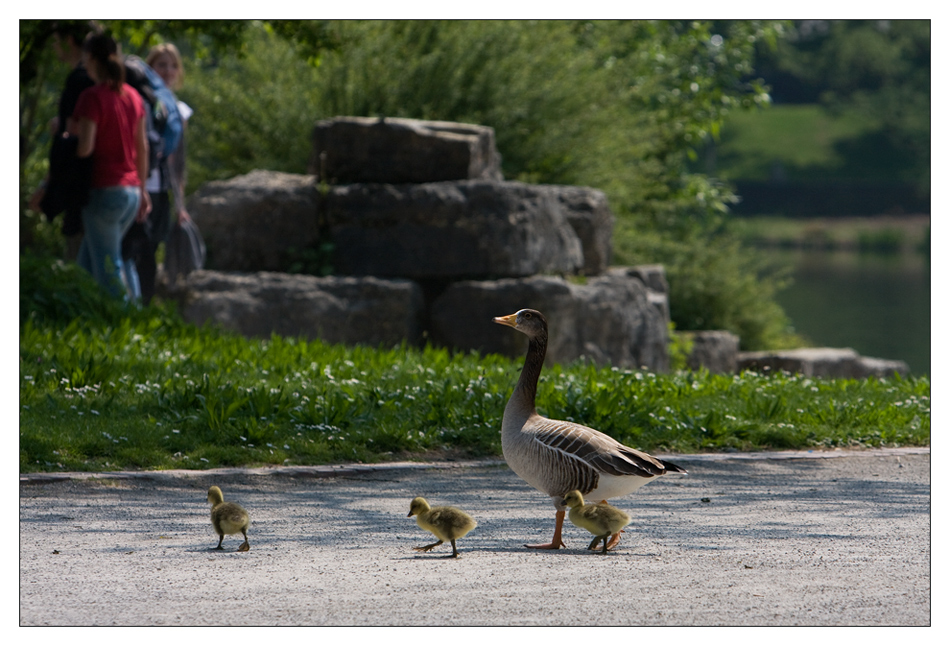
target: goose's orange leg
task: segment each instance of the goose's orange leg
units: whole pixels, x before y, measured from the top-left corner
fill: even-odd
[[[551,543],[541,544],[526,544],[525,547],[535,549],[558,549],[561,547],[566,547],[561,538],[562,527],[566,512],[559,510],[556,514],[556,522],[554,534]]]

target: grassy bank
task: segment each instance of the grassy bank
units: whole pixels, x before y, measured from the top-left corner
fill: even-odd
[[[20,471],[189,468],[261,464],[312,464],[446,455],[500,455],[499,422],[520,368],[520,360],[449,352],[443,349],[345,347],[295,339],[247,340],[234,334],[183,324],[170,309],[151,308],[122,315],[120,310],[63,321],[62,312],[77,301],[43,292],[42,285],[30,283],[26,292],[21,278],[21,308],[26,307],[20,330]],[[786,375],[717,376],[704,373],[655,374],[574,364],[545,370],[538,392],[541,413],[592,425],[633,446],[650,451],[690,451],[851,446],[927,445],[930,437],[930,385],[927,379],[816,380]],[[83,276],[66,271],[65,278],[82,284]]]
[[[930,216],[881,216],[862,218],[853,217],[815,218],[751,217],[733,218],[729,224],[745,244],[760,247],[767,247],[856,251],[880,253],[902,253],[929,250],[930,242]]]
[[[714,158],[707,155],[701,162],[715,165],[702,169],[726,180],[773,180],[776,174],[788,179],[818,180],[859,179],[894,181],[902,170],[892,152],[878,142],[873,146],[863,146],[864,137],[870,136],[880,126],[866,115],[851,110],[834,115],[817,104],[784,104],[750,112],[738,111],[731,113],[716,147]]]

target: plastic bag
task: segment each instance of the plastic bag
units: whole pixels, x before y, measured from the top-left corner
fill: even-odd
[[[206,257],[206,247],[197,225],[189,219],[176,223],[170,232],[166,247],[164,267],[168,283],[173,285],[193,271],[203,268]]]

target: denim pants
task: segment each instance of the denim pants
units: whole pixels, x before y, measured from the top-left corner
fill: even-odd
[[[152,209],[145,223],[134,222],[126,232],[122,241],[122,254],[127,280],[136,299],[145,305],[149,304],[155,293],[157,268],[156,253],[159,244],[166,241],[170,232],[170,203],[168,191],[150,193]],[[133,270],[137,273],[138,280],[133,282],[132,274]]]
[[[84,236],[77,259],[78,264],[91,273],[97,282],[116,296],[128,296],[123,280],[121,248],[122,236],[131,225],[138,211],[140,199],[139,187],[117,186],[89,190],[89,202],[84,208],[82,214],[84,230]],[[137,275],[133,278],[137,283]]]

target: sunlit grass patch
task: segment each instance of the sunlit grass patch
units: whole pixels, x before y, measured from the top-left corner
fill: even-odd
[[[21,329],[20,396],[20,470],[208,467],[259,464],[313,464],[347,461],[375,461],[450,450],[474,456],[500,455],[500,419],[520,368],[520,360],[435,349],[346,347],[296,339],[247,340],[238,336],[182,324],[149,331],[147,322],[104,328],[71,325],[63,330],[26,323]],[[705,372],[658,375],[646,371],[602,368],[580,363],[546,369],[540,382],[538,403],[541,413],[594,426],[628,444],[650,451],[674,451],[928,444],[930,430],[929,381],[925,379],[820,380],[791,375],[712,375]]]

